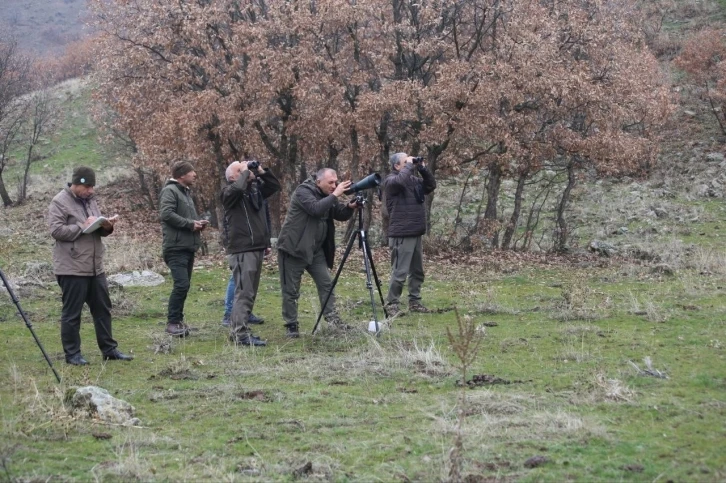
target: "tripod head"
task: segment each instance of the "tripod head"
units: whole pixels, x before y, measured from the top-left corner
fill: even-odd
[[[355,201],[357,206],[359,207],[363,207],[367,203],[367,199],[364,194],[364,193],[360,192],[356,192],[355,197]]]

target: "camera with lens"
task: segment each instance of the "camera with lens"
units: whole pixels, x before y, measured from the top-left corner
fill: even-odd
[[[248,170],[253,171],[251,170],[256,170],[260,167],[260,163],[258,161],[254,160],[255,161],[249,161],[247,164],[247,166]]]
[[[424,157],[420,156],[418,157],[413,157],[412,160],[413,164],[418,164],[424,161]]]

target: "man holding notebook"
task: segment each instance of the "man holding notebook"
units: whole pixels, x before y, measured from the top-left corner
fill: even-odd
[[[111,311],[112,307],[103,265],[104,245],[100,239],[113,233],[116,216],[97,223],[97,219],[102,218],[94,193],[95,173],[91,168],[81,166],[73,171],[71,183],[53,198],[48,209],[48,222],[51,236],[55,239],[53,254],[54,272],[62,292],[61,339],[67,363],[81,366],[89,363],[81,354],[81,340],[80,336],[81,314],[84,303],[88,305],[93,318],[97,342],[104,360],[133,360],[131,356],[121,353],[117,348],[117,343],[112,336]]]

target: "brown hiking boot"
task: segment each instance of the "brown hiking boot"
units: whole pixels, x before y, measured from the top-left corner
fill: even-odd
[[[184,337],[189,334],[189,330],[185,327],[183,323],[167,323],[166,329],[166,333],[174,337]]]
[[[432,313],[434,312],[423,305],[419,302],[411,302],[413,303],[409,303],[409,312],[424,313]]]
[[[391,318],[402,315],[403,313],[400,309],[399,305],[396,303],[388,303],[390,304],[386,304],[384,308],[388,318]]]

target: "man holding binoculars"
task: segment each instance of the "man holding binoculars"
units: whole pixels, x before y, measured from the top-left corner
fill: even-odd
[[[265,346],[265,342],[252,334],[248,324],[258,290],[264,253],[269,244],[269,229],[266,218],[264,200],[280,190],[280,183],[269,169],[261,167],[258,161],[251,160],[241,162],[235,161],[228,166],[225,173],[228,184],[222,191],[221,198],[224,209],[225,224],[227,231],[227,250],[230,268],[234,277],[235,292],[230,324],[230,338],[237,346]]]
[[[387,234],[391,251],[391,277],[386,303],[388,316],[399,314],[399,302],[404,283],[408,277],[409,311],[424,313],[431,312],[421,302],[421,287],[424,281],[422,238],[427,228],[426,213],[424,204],[425,196],[435,190],[436,182],[433,176],[426,168],[423,157],[412,157],[404,153],[397,153],[389,157],[392,171],[383,182],[384,203],[389,219]],[[421,174],[420,179],[415,173]]]

